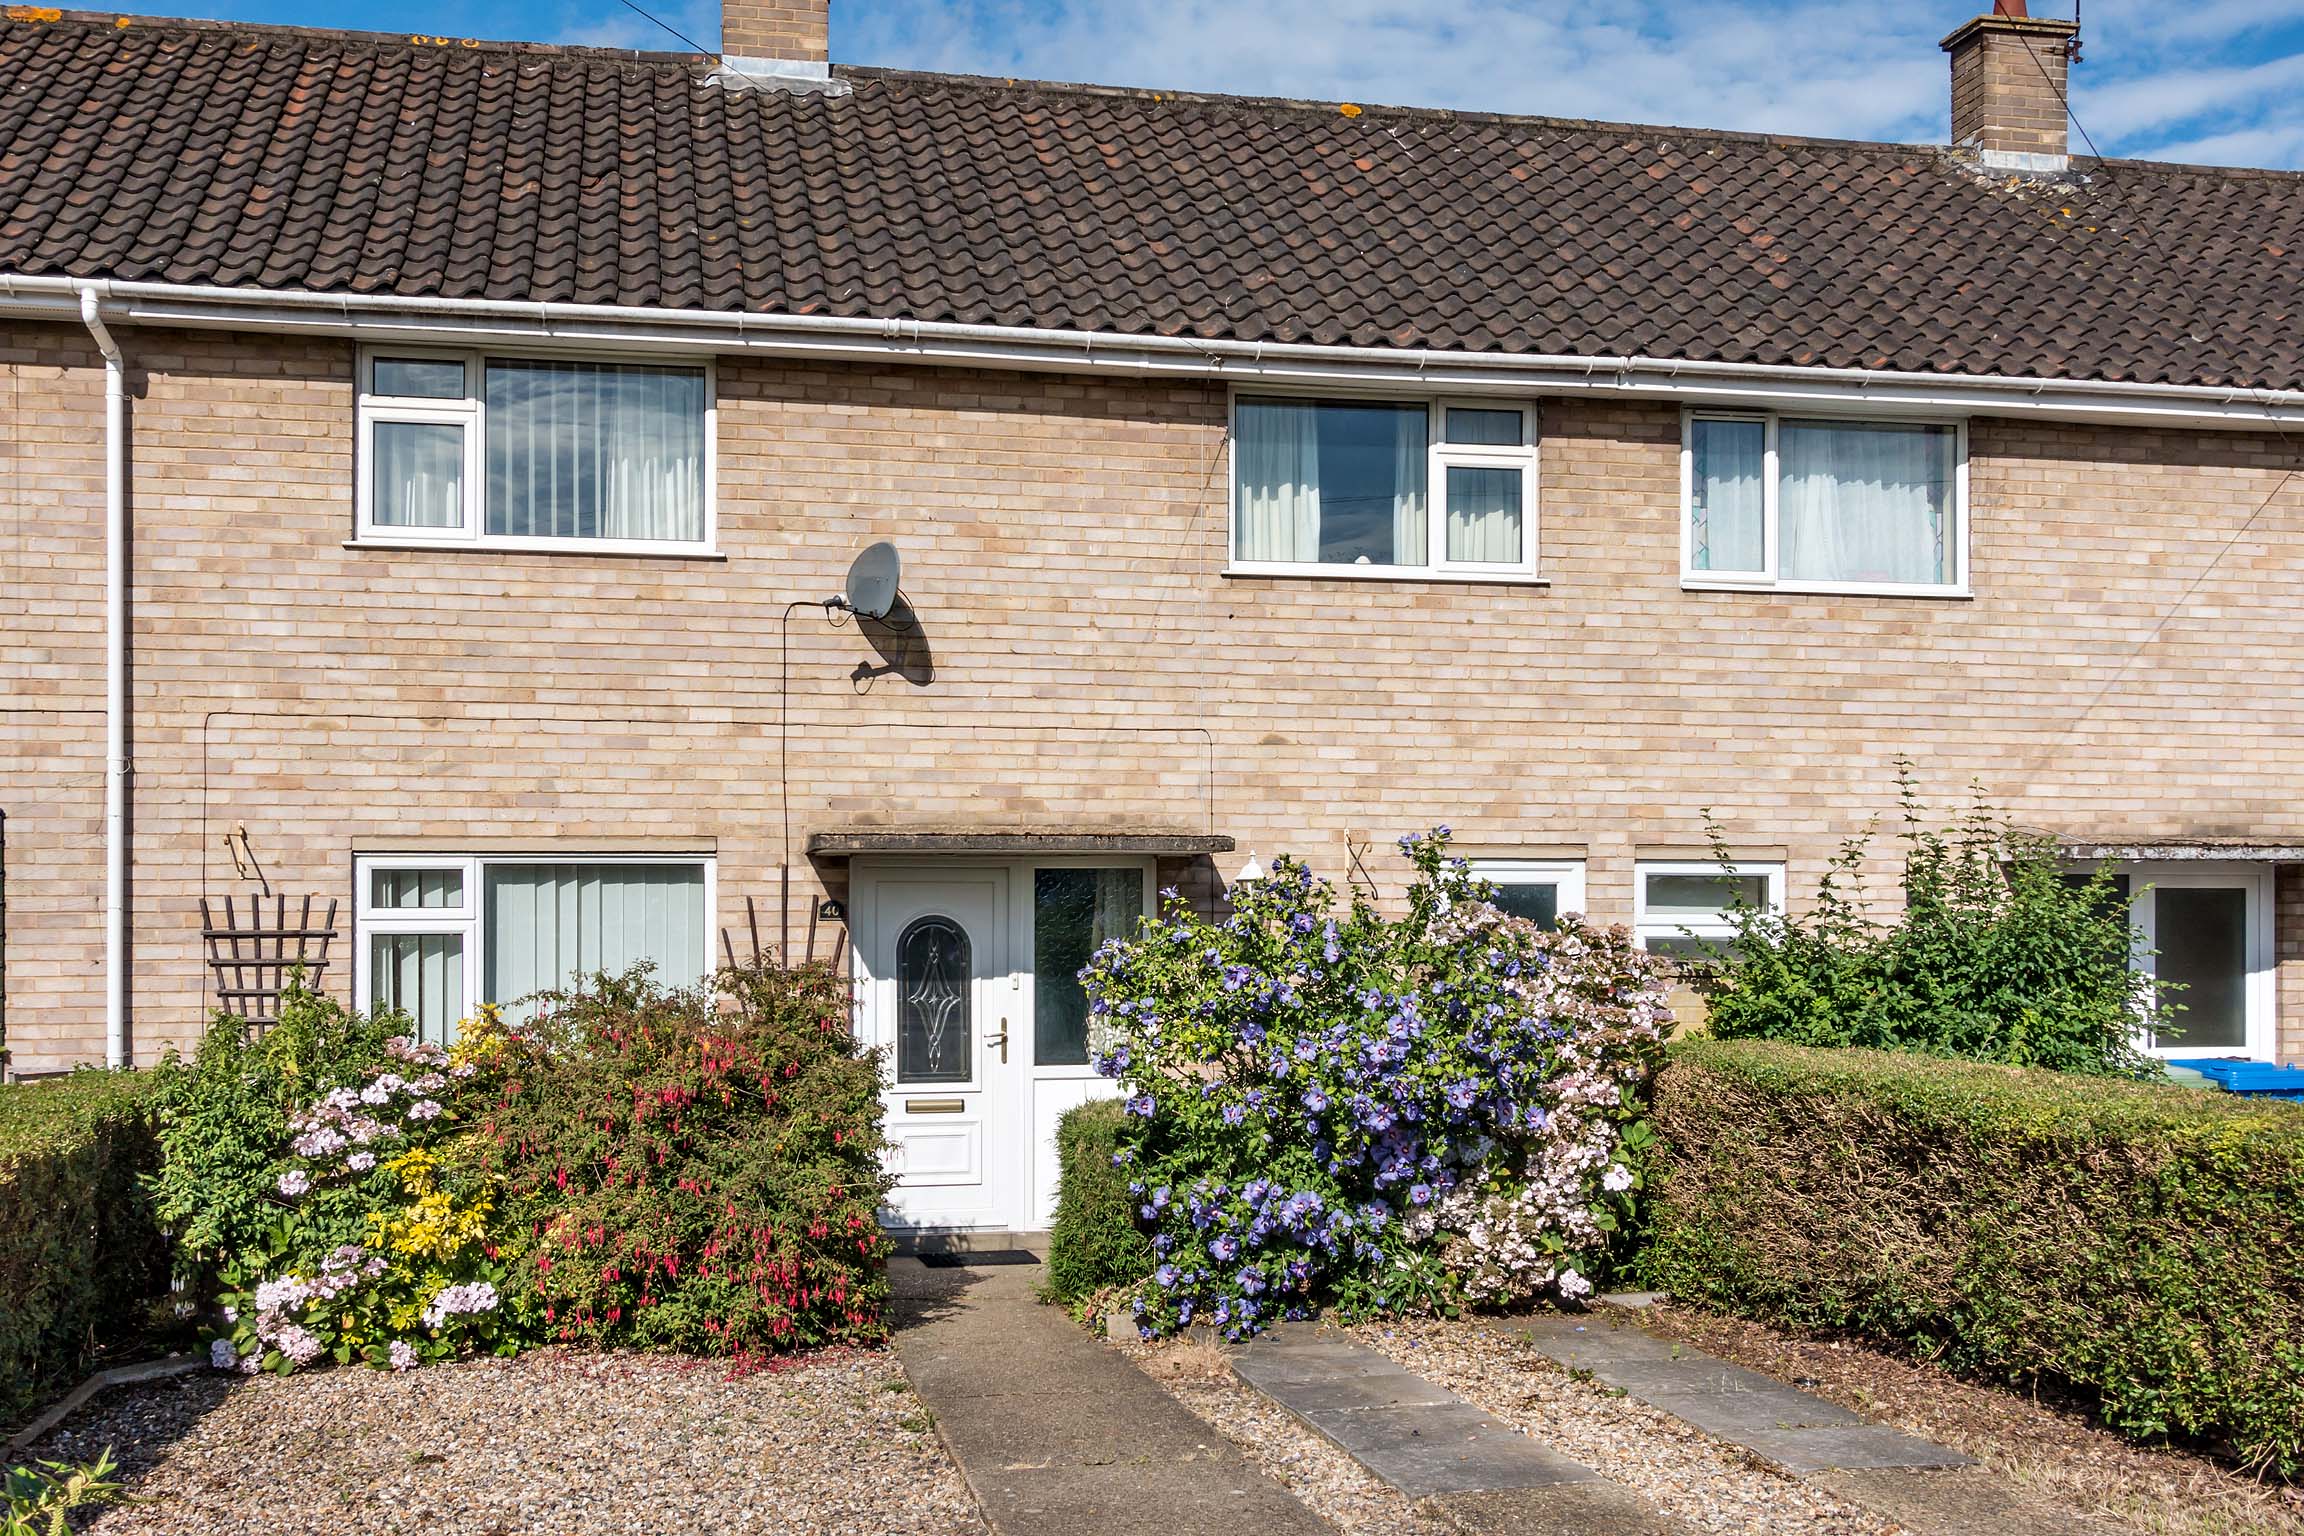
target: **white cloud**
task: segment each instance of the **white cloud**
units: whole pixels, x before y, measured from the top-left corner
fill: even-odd
[[[1537,114],[1871,139],[1938,141],[1947,136],[1948,78],[1938,39],[1987,5],[1981,0],[1863,5],[1840,0],[1622,0],[1604,7],[1567,0],[1071,0],[833,0],[836,57],[859,63],[1202,91]],[[2304,108],[2304,19],[2295,0],[2089,0],[2085,60],[2074,72],[2075,104],[2094,139],[2110,153],[2304,164],[2296,123]]]

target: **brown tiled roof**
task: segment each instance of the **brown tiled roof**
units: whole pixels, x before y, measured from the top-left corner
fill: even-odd
[[[0,271],[308,290],[885,317],[1256,340],[2286,387],[2304,385],[2304,176],[2081,161],[2069,186],[2012,185],[1981,176],[1940,149],[850,71],[845,97],[722,88],[705,59],[12,10],[0,27]]]

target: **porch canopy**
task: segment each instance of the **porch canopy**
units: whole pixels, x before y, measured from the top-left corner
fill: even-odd
[[[2153,838],[2113,839],[2058,836],[2057,849],[2066,859],[2129,862],[2196,862],[2287,863],[2304,862],[2304,842],[2291,842],[2206,838]]]
[[[1048,854],[1100,854],[1186,857],[1230,853],[1237,847],[1234,838],[1225,835],[1153,829],[969,831],[873,828],[820,830],[809,834],[805,849],[813,860],[839,860],[861,855],[898,854],[957,854],[1025,857]]]

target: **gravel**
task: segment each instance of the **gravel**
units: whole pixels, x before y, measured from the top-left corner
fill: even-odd
[[[1608,1477],[1636,1490],[1696,1531],[1758,1536],[1890,1536],[1901,1528],[1757,1463],[1673,1418],[1571,1377],[1516,1341],[1469,1322],[1432,1321],[1355,1328],[1351,1336]],[[1428,1536],[1451,1528],[1421,1516],[1410,1502],[1276,1405],[1233,1376],[1218,1345],[1198,1338],[1150,1345],[1116,1337],[1110,1343],[1133,1359],[1183,1403],[1346,1536]]]
[[[1432,1320],[1349,1329],[1356,1339],[1594,1470],[1636,1491],[1695,1531],[1757,1536],[1888,1536],[1902,1528],[1759,1464],[1747,1455],[1671,1417],[1559,1369],[1509,1334],[1471,1321]]]
[[[2164,1536],[2304,1536],[2304,1489],[2272,1485],[2198,1452],[2135,1444],[2096,1424],[2078,1406],[2045,1402],[1991,1383],[1961,1379],[1942,1368],[1848,1340],[1807,1336],[1665,1303],[1648,1310],[1642,1321],[1651,1328],[1967,1454],[2028,1494],[2088,1518],[2119,1521]]]
[[[534,1353],[509,1361],[475,1361],[392,1374],[360,1369],[321,1370],[281,1379],[198,1375],[103,1394],[28,1451],[30,1457],[86,1461],[113,1445],[139,1502],[109,1508],[78,1526],[108,1536],[167,1531],[172,1536],[293,1536],[302,1532],[421,1531],[430,1536],[748,1531],[895,1536],[982,1532],[973,1502],[891,1351],[833,1351],[734,1379],[722,1363],[633,1354]]]
[[[1279,1406],[1234,1376],[1222,1348],[1195,1337],[1150,1344],[1131,1338],[1113,1337],[1107,1341],[1166,1387],[1176,1399],[1242,1451],[1245,1458],[1345,1536],[1445,1536],[1455,1528],[1423,1518],[1409,1500]]]

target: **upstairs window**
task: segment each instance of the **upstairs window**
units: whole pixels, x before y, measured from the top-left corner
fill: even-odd
[[[1250,574],[1335,574],[1372,577],[1447,574],[1471,579],[1529,577],[1535,569],[1534,472],[1536,451],[1533,410],[1517,403],[1242,397],[1234,411],[1234,570]]]
[[[711,380],[705,367],[611,361],[498,357],[490,355],[379,352],[366,357],[360,405],[359,534],[364,539],[646,551],[691,551],[710,547]]]
[[[1683,457],[1683,580],[1689,586],[1879,593],[1962,594],[1966,588],[1965,435],[1958,425],[1704,412],[1687,417]]]

